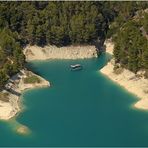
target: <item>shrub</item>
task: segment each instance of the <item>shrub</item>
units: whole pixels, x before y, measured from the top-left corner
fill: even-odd
[[[36,76],[30,76],[26,78],[24,78],[24,83],[28,84],[33,83],[40,83],[40,79]]]

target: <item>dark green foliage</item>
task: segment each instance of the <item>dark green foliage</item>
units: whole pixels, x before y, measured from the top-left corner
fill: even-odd
[[[2,29],[6,27],[10,29],[14,32],[18,32],[22,43],[26,43],[35,44],[42,46],[46,44],[54,44],[60,46],[71,44],[90,44],[94,42],[98,37],[104,38],[107,31],[108,26],[108,22],[112,20],[115,16],[114,9],[109,9],[113,3],[99,2],[43,2],[34,2],[0,2],[0,25]]]
[[[6,74],[3,70],[0,70],[0,90],[1,90],[8,79],[7,75]]]
[[[118,29],[128,20],[134,16],[137,10],[144,9],[148,7],[148,2],[135,2],[131,1],[127,2],[100,2],[102,1],[96,2],[83,2],[85,1],[77,2],[42,2],[36,1],[34,2],[0,2],[0,28],[9,28],[13,31],[18,32],[21,39],[21,43],[27,43],[41,45],[49,44],[53,44],[61,46],[71,44],[77,44],[82,43],[86,44],[94,42],[95,39],[105,37],[107,32],[110,36]],[[145,29],[147,25],[147,21],[143,21],[145,27]],[[114,23],[111,25],[109,23],[115,19]],[[109,24],[111,29],[108,31]]]
[[[115,48],[114,53],[115,61],[116,63],[120,63],[121,66],[126,68],[134,72],[135,73],[139,70],[144,69],[146,72],[148,68],[148,43],[147,36],[144,29],[143,23],[140,22],[143,22],[145,20],[145,16],[147,15],[142,15],[144,16],[141,21],[141,17],[139,18],[126,20],[128,21],[122,24],[122,26],[114,36]]]
[[[19,70],[23,68],[25,62],[25,58],[23,54],[22,49],[18,41],[17,33],[13,32],[12,32],[8,29],[2,29],[4,30],[0,31],[0,89],[2,88],[5,83],[8,79],[10,77],[14,74],[18,72]]]
[[[93,2],[89,1],[69,2],[62,1],[58,2],[42,2],[37,1],[33,2],[0,2],[0,28],[9,28],[13,32],[19,33],[20,41],[21,39],[21,44],[27,44],[25,43],[36,44],[42,46],[49,44],[54,44],[58,46],[73,44],[90,44],[94,43],[98,39],[105,39],[106,35],[110,36],[117,30],[121,27],[123,23],[134,16],[136,11],[138,10],[147,8],[148,5],[147,2],[103,2],[99,1]],[[110,23],[115,19],[115,23],[111,26]],[[144,25],[146,29],[147,24],[145,21]],[[110,25],[110,32],[109,29],[109,25]]]
[[[109,25],[109,31],[107,33],[107,37],[109,38],[121,29],[124,24],[125,23],[132,19],[134,19],[132,18],[136,15],[137,11],[140,11],[145,9],[148,8],[148,2],[144,1],[146,2],[140,2],[136,1],[138,2],[133,1],[129,1],[127,2],[114,2],[114,6],[113,4],[115,10],[116,10],[115,12],[117,13],[117,17],[113,20],[115,21]]]

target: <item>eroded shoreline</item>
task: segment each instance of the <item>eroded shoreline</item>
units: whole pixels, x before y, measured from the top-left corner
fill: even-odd
[[[49,87],[50,85],[50,83],[41,77],[37,75],[30,71],[26,70],[21,70],[19,73],[10,78],[5,86],[5,88],[1,93],[7,94],[8,99],[6,100],[8,101],[3,101],[5,98],[0,99],[0,119],[3,120],[8,120],[16,116],[21,110],[21,98],[20,98],[23,91],[27,89],[32,89],[40,87]],[[26,57],[26,61],[40,60],[55,59],[81,59],[88,58],[97,57],[97,52],[95,46],[75,46],[63,47],[59,48],[55,46],[47,46],[43,48],[36,46],[28,46],[24,49],[24,53]],[[40,79],[40,83],[26,84],[24,82],[24,78],[28,77],[27,76],[27,73],[31,74],[30,75],[38,77]],[[9,102],[8,100],[9,98]]]
[[[91,45],[85,46],[73,46],[59,47],[61,48],[54,46],[49,45],[44,47],[32,46],[28,46],[24,49],[24,53],[27,61],[40,60],[57,59],[83,59],[88,58],[97,57],[97,53],[96,48],[95,46],[89,46]]]
[[[2,92],[7,94],[7,99],[8,97],[9,101],[0,101],[0,119],[4,120],[8,120],[15,116],[17,113],[21,111],[20,98],[21,95],[24,90],[28,89],[32,89],[40,87],[49,87],[50,85],[50,83],[41,77],[35,74],[30,71],[26,70],[21,70],[19,73],[10,78],[5,86],[5,88]],[[24,79],[28,76],[28,72],[30,76],[36,76],[40,81],[40,83],[36,83],[28,84],[24,82]]]
[[[102,73],[115,82],[122,86],[127,90],[137,96],[140,100],[135,104],[134,105],[136,108],[148,110],[148,79],[145,79],[143,75],[141,75],[142,72],[137,73],[139,74],[138,76],[132,72],[126,69],[122,69],[124,70],[119,74],[115,74],[114,69],[114,61],[112,60],[108,62],[107,65],[103,67],[100,71]],[[108,41],[104,44],[106,44],[106,52],[110,54],[113,54],[114,44],[113,42],[109,41]]]
[[[5,102],[0,100],[0,119],[4,120],[8,120],[12,118],[18,114],[21,110],[20,104],[20,97],[23,91],[27,89],[31,89],[39,87],[49,87],[50,83],[44,79],[39,76],[36,75],[41,81],[40,83],[30,84],[24,84],[23,80],[26,76],[27,70],[22,70],[21,72],[11,78],[6,85],[7,90],[2,91],[9,94],[9,102]],[[96,50],[94,46],[87,46],[87,48],[84,46],[76,46],[78,47],[71,46],[70,48],[66,47],[60,48],[60,50],[58,53],[59,48],[52,48],[55,46],[53,46],[42,48],[34,46],[27,46],[24,51],[27,61],[39,60],[56,59],[77,59],[82,58],[80,59],[88,58],[97,57],[97,55]],[[135,107],[142,109],[148,109],[148,94],[146,88],[148,88],[148,80],[143,78],[137,78],[136,75],[128,70],[124,69],[122,73],[118,75],[114,73],[113,68],[114,66],[112,61],[109,62],[99,71],[104,74],[108,77],[122,86],[130,92],[134,94],[140,98],[140,99],[135,105]],[[106,52],[110,54],[113,54],[114,44],[110,41],[107,40],[105,43],[106,48]],[[31,75],[35,75],[35,74],[31,72],[30,73]],[[13,91],[9,92],[8,90],[10,89]]]

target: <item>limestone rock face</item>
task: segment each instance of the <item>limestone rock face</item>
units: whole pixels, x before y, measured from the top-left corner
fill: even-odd
[[[55,46],[48,45],[43,48],[36,46],[28,46],[24,49],[24,53],[27,61],[35,60],[39,60],[56,59],[81,59],[88,58],[97,57],[97,51],[95,46],[73,46],[61,47],[59,48]]]

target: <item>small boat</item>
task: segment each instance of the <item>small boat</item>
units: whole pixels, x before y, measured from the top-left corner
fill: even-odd
[[[70,65],[71,70],[81,70],[82,69],[82,65],[78,64],[74,64],[76,65]]]

